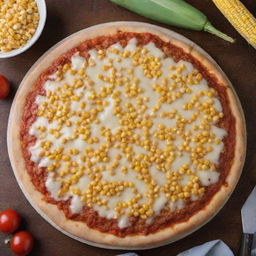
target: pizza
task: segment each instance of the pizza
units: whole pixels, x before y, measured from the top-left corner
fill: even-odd
[[[63,41],[38,61],[24,79],[14,101],[11,111],[8,132],[8,146],[10,157],[15,174],[24,192],[32,204],[54,225],[79,239],[105,247],[124,248],[148,248],[172,242],[190,233],[200,227],[218,212],[232,192],[239,178],[245,155],[245,131],[243,115],[238,101],[229,82],[213,61],[206,56],[195,47],[153,28],[141,26],[121,26],[117,25],[83,31]]]

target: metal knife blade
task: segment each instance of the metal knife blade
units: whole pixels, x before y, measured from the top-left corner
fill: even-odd
[[[241,210],[242,221],[243,231],[245,233],[252,234],[256,232],[256,185],[253,190],[247,199],[243,206]]]

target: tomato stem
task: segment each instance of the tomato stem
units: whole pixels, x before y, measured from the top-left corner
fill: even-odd
[[[9,245],[12,238],[12,235],[8,235],[4,240],[4,244],[7,245]]]

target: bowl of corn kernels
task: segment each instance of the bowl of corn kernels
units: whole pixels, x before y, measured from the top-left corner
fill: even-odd
[[[15,56],[25,51],[31,47],[37,40],[40,36],[43,30],[45,24],[46,18],[46,7],[45,0],[0,0],[0,58],[6,58]]]

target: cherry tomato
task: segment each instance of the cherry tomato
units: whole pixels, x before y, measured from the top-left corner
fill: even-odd
[[[10,89],[10,84],[6,77],[5,77],[2,75],[0,75],[0,99],[4,99],[5,98],[9,95]]]
[[[21,218],[19,214],[14,210],[10,209],[6,209],[6,210],[0,213],[0,231],[6,234],[8,234],[12,233],[16,230],[17,230],[20,224],[21,220]]]
[[[11,240],[11,248],[13,252],[17,255],[22,256],[28,255],[31,251],[33,247],[34,243],[34,239],[32,235],[27,231],[22,231],[15,233]]]

